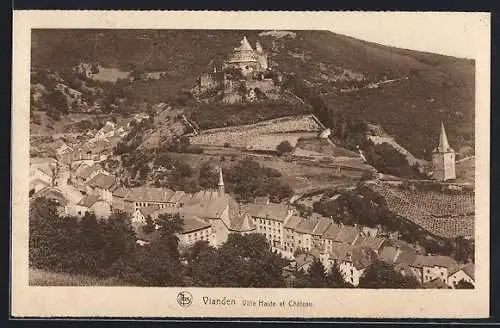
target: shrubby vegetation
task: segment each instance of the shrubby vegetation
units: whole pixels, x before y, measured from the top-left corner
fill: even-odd
[[[114,277],[132,285],[147,286],[274,287],[285,287],[281,269],[288,262],[272,251],[264,236],[256,234],[245,235],[231,234],[226,243],[216,250],[205,242],[198,242],[184,253],[179,252],[177,233],[182,230],[182,221],[178,215],[162,215],[153,223],[159,226],[157,237],[149,244],[142,246],[136,245],[136,237],[130,223],[130,216],[122,212],[116,212],[107,220],[98,221],[93,214],[86,214],[81,220],[74,217],[60,217],[57,213],[57,203],[39,197],[30,205],[29,240],[29,267],[58,272],[109,278]]]
[[[251,201],[257,197],[269,196],[271,201],[278,203],[292,196],[293,191],[289,185],[282,182],[278,178],[282,176],[280,172],[274,169],[260,166],[259,164],[251,159],[244,159],[224,172],[224,178],[227,186],[227,190],[236,194],[244,201]]]
[[[419,287],[419,282],[412,276],[405,276],[394,270],[393,266],[387,263],[380,261],[376,261],[369,266],[361,277],[359,283],[359,288],[404,289],[414,289]]]

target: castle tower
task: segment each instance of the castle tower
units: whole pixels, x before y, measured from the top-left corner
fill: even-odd
[[[256,44],[256,49],[257,59],[259,63],[261,71],[262,70],[266,70],[268,67],[267,55],[265,53],[259,41],[257,41]]]
[[[219,180],[217,186],[219,196],[222,197],[225,193],[225,191],[223,179],[222,169],[219,165]]]
[[[260,54],[263,53],[263,49],[262,46],[259,41],[256,41],[256,52]]]
[[[432,155],[433,177],[436,180],[440,181],[444,181],[452,179],[456,179],[455,160],[455,152],[450,146],[447,137],[445,129],[443,123],[441,123],[441,129],[440,133],[439,146],[434,150]]]

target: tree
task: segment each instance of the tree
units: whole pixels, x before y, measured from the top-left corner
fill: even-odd
[[[310,267],[307,273],[310,279],[310,287],[316,288],[327,287],[328,283],[327,276],[325,272],[326,271],[322,263],[317,259],[316,258]]]
[[[277,146],[276,150],[279,156],[289,153],[290,153],[293,151],[293,147],[288,140],[284,140]]]
[[[223,267],[222,263],[219,261],[217,251],[214,247],[210,246],[207,241],[197,241],[189,250],[187,256],[188,265],[186,269],[186,276],[188,277],[190,285],[202,287],[214,287],[219,285],[219,277],[221,274]]]
[[[59,240],[60,236],[56,224],[59,218],[57,211],[58,205],[55,201],[43,198],[36,198],[30,203],[29,218],[29,265],[34,267],[45,268],[55,267],[60,260],[60,256]]]
[[[47,111],[54,111],[66,114],[67,112],[68,114],[68,105],[66,97],[62,92],[58,90],[55,90],[51,92],[45,97],[45,104],[48,106]]]
[[[104,250],[106,245],[101,226],[97,221],[96,216],[92,213],[86,212],[80,222],[77,242],[80,259],[77,259],[76,263],[79,263],[77,269],[82,273],[94,275],[99,275],[103,273],[105,265],[104,264]]]
[[[459,281],[458,281],[456,285],[455,286],[456,289],[474,289],[474,285],[471,283],[463,279]]]
[[[183,222],[179,214],[161,214],[155,222],[158,227],[158,239],[152,242],[151,244],[144,248],[145,256],[136,257],[135,267],[140,268],[142,282],[150,286],[179,286],[183,285],[182,274],[182,267],[178,247],[178,238],[176,234],[182,231]]]
[[[260,234],[250,234],[246,235],[234,234],[230,234],[227,241],[218,249],[218,262],[221,268],[218,274],[219,287],[259,287],[276,288],[285,286],[284,280],[282,274],[283,267],[287,265],[287,261],[275,252],[271,251],[270,246],[264,236]]]
[[[218,180],[218,176],[216,171],[209,162],[204,162],[201,166],[199,172],[199,186],[202,188],[207,189],[214,188],[217,184]]]
[[[131,216],[125,212],[119,211],[114,211],[108,219],[102,223],[102,229],[105,242],[105,266],[110,266],[116,261],[120,260],[124,263],[129,263],[134,255],[136,241],[136,237],[131,224]],[[120,274],[118,272],[114,274]]]
[[[359,286],[361,288],[381,288],[390,289],[388,288],[397,289],[409,289],[418,288],[419,284],[415,277],[405,276],[400,273],[395,271],[393,266],[382,261],[375,261],[368,267],[360,279]]]
[[[333,265],[327,276],[328,284],[331,288],[343,288],[350,287],[351,285],[345,282],[344,278],[337,265]]]

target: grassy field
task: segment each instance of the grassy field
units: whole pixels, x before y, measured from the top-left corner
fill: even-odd
[[[85,275],[74,275],[66,273],[60,273],[39,269],[30,268],[29,273],[29,285],[32,286],[126,286],[127,284],[116,278],[109,278],[105,279],[93,277]]]

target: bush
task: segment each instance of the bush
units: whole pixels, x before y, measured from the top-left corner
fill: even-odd
[[[283,155],[284,154],[290,153],[293,151],[293,147],[288,140],[284,140],[277,146],[276,150],[279,156]]]
[[[224,148],[230,148],[231,146],[231,144],[229,142],[225,142],[224,144]]]

